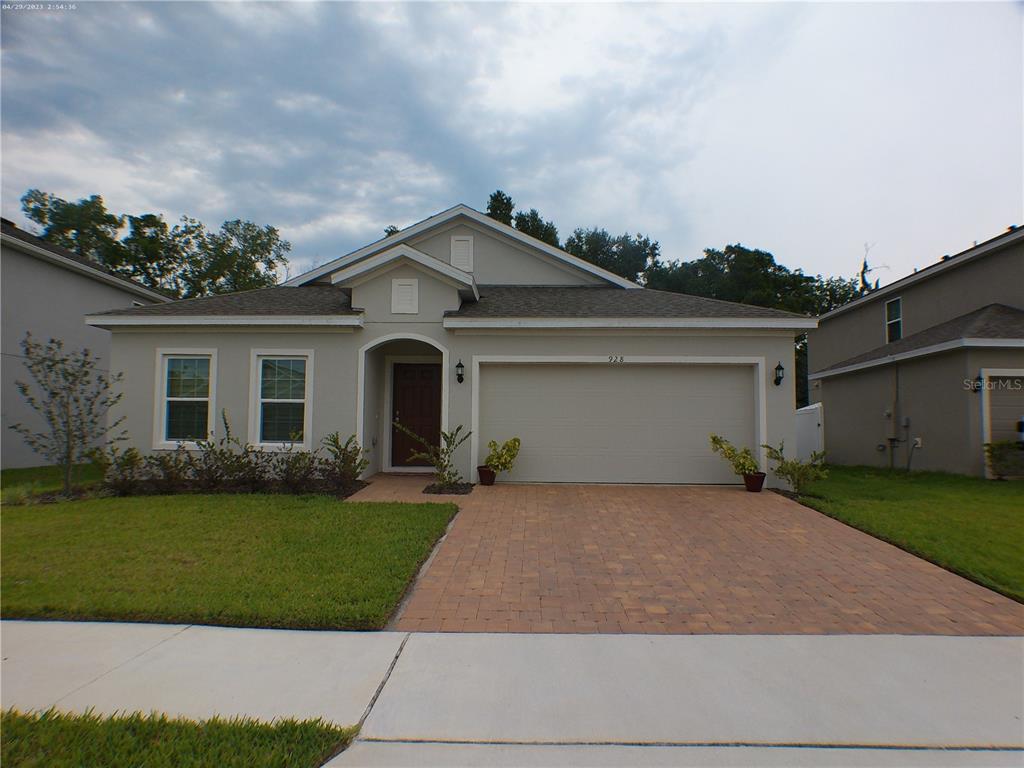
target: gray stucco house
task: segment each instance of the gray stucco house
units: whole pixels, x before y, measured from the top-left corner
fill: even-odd
[[[524,234],[461,204],[269,289],[93,314],[86,322],[112,332],[112,366],[127,376],[122,412],[136,447],[158,451],[224,432],[219,415],[226,412],[234,434],[273,451],[294,443],[313,448],[331,431],[354,435],[369,452],[370,471],[428,471],[409,460],[410,442],[391,425],[395,418],[430,440],[460,424],[473,433],[457,457],[460,470],[474,482],[490,441],[520,436],[524,446],[510,480],[563,482],[735,483],[727,465],[708,450],[708,433],[717,432],[760,453],[762,442],[794,444],[793,336],[815,326],[816,320],[768,309],[648,290]],[[786,374],[776,385],[774,369],[781,363]]]
[[[1015,228],[912,274],[822,316],[817,330],[809,332],[810,400],[823,404],[824,444],[830,463],[905,466],[910,459],[913,468],[985,475],[984,443],[1019,439],[1018,424],[1024,417],[1024,228]]]
[[[110,334],[82,322],[85,314],[104,310],[167,302],[167,297],[135,282],[110,273],[97,264],[74,253],[36,238],[5,219],[0,223],[0,303],[2,307],[2,386],[0,393],[2,408],[2,467],[7,468],[41,465],[46,461],[25,444],[22,437],[8,427],[16,422],[36,426],[38,418],[16,389],[16,381],[28,379],[21,357],[20,342],[28,331],[39,340],[62,339],[68,349],[90,348],[102,361],[109,358]]]

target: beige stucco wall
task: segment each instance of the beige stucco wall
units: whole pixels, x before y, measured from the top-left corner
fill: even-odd
[[[794,370],[792,337],[784,333],[743,335],[731,332],[650,333],[613,333],[452,334],[437,323],[415,325],[403,330],[393,322],[368,322],[364,328],[348,333],[338,331],[286,333],[265,331],[209,332],[179,330],[174,332],[118,331],[113,334],[112,365],[126,373],[125,399],[119,412],[125,415],[135,445],[144,451],[152,448],[158,347],[217,348],[216,410],[227,409],[234,431],[239,437],[248,438],[249,376],[252,348],[311,349],[315,351],[312,423],[314,444],[336,429],[344,435],[355,433],[359,349],[401,333],[417,334],[448,350],[449,365],[443,373],[449,392],[449,427],[471,424],[473,359],[477,355],[544,355],[548,356],[621,355],[628,361],[635,355],[684,356],[752,356],[765,357],[767,440],[775,445],[784,440],[790,452],[795,450],[793,376],[788,374],[781,386],[775,388],[770,379],[775,363],[781,360],[790,374]],[[369,352],[366,381],[369,393],[364,402],[365,446],[371,450],[375,469],[379,469],[389,411],[384,401],[382,356]],[[469,478],[479,459],[471,456],[468,442],[458,454],[459,466]],[[456,384],[453,367],[460,358],[466,366],[466,381]],[[619,408],[629,408],[631,393],[624,390]],[[385,354],[401,353],[401,347],[378,349]],[[218,421],[216,434],[223,435]]]
[[[132,306],[132,302],[153,303],[134,293],[41,260],[5,246],[0,253],[0,305],[2,309],[2,377],[0,430],[2,434],[2,464],[4,468],[42,465],[48,462],[28,447],[21,436],[8,427],[14,423],[30,424],[33,429],[42,429],[43,425],[36,412],[26,404],[16,387],[16,381],[30,378],[22,362],[20,343],[27,331],[43,343],[51,338],[62,339],[67,350],[90,349],[101,361],[99,367],[106,369],[110,343],[109,332],[85,325],[84,316],[89,313]]]
[[[474,239],[474,263],[473,273],[478,284],[541,285],[559,285],[602,284],[602,280],[586,272],[556,261],[536,251],[529,250],[512,239],[488,231],[470,223],[455,223],[449,226],[409,240],[410,245],[446,263],[450,263],[451,236],[471,235]]]
[[[821,321],[818,329],[809,332],[809,369],[812,373],[885,344],[885,303],[899,296],[902,300],[903,336],[908,336],[993,303],[999,303],[1024,309],[1024,243],[943,271],[892,293],[879,296],[852,309]]]
[[[459,309],[460,303],[458,291],[454,286],[435,278],[427,270],[407,264],[376,274],[373,278],[352,287],[352,307],[364,310],[364,323],[382,325],[395,324],[410,328],[427,324],[437,324],[446,311]],[[416,279],[418,288],[418,314],[392,314],[392,281],[396,279]]]
[[[351,332],[339,330],[295,333],[265,331],[138,331],[120,330],[112,334],[111,367],[124,373],[124,398],[115,413],[126,417],[126,426],[136,447],[147,452],[154,446],[154,415],[156,404],[158,350],[216,349],[215,435],[222,438],[224,432],[220,416],[225,410],[233,433],[241,439],[249,439],[248,428],[250,396],[250,370],[253,349],[299,350],[309,349],[314,351],[313,380],[312,439],[315,444],[335,429],[346,435],[352,433],[356,416],[355,385],[356,379],[355,340]]]

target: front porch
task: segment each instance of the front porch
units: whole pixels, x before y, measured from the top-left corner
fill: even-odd
[[[372,346],[361,350],[360,397],[359,414],[362,418],[356,436],[368,452],[370,474],[376,472],[429,473],[432,469],[424,460],[410,459],[411,453],[422,448],[411,436],[393,426],[396,420],[409,430],[434,444],[438,443],[441,430],[446,428],[448,388],[447,383],[447,351],[424,338],[401,336],[376,340]]]

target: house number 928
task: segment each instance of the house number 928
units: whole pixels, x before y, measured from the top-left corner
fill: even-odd
[[[624,363],[624,356],[618,355],[609,355],[608,358],[609,363]]]

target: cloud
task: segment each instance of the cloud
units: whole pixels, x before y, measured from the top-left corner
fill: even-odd
[[[293,273],[377,238],[386,224],[405,225],[461,201],[481,208],[497,186],[556,221],[564,237],[577,225],[646,232],[660,240],[668,257],[695,258],[703,247],[739,241],[773,250],[783,263],[812,272],[851,274],[866,240],[878,243],[873,254],[897,276],[1021,220],[1021,12],[1012,5],[681,4],[93,3],[67,13],[4,13],[2,31],[3,213],[19,219],[18,197],[33,186],[70,198],[98,192],[118,211],[193,215],[213,225],[236,216],[276,225],[293,243]]]

